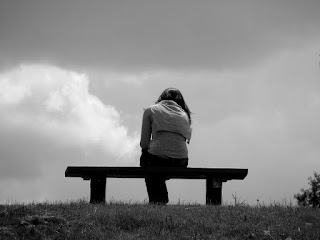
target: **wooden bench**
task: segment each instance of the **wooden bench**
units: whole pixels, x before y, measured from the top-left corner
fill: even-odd
[[[65,172],[65,177],[80,177],[84,180],[91,180],[90,187],[91,188],[90,195],[90,203],[105,203],[106,181],[107,178],[135,178],[158,177],[163,177],[169,179],[206,179],[206,204],[220,205],[222,201],[222,183],[232,179],[242,180],[248,175],[248,169],[213,168],[186,168],[164,167],[98,167],[76,166],[68,166]]]

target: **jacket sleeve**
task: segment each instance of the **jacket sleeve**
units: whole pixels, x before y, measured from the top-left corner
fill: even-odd
[[[143,151],[149,148],[150,141],[151,137],[152,130],[151,129],[151,109],[149,108],[147,108],[144,112],[142,120],[141,136],[140,145]]]
[[[190,123],[190,137],[187,141],[188,145],[189,144],[191,139],[192,133],[192,125]]]

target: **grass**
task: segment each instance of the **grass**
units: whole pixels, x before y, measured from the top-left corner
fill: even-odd
[[[103,205],[93,205],[83,201],[78,202],[56,203],[14,204],[0,205],[0,239],[101,239],[182,239],[288,239],[320,239],[320,209],[302,208],[291,206],[286,206],[274,204],[270,206],[248,206],[243,204],[234,206],[206,206],[194,204],[184,205],[173,205],[163,206],[143,204],[129,204],[113,202]]]

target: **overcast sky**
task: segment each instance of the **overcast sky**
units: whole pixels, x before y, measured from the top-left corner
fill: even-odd
[[[320,56],[320,0],[296,1],[292,0],[272,1],[192,1],[181,0],[159,1],[98,1],[70,0],[52,1],[34,0],[24,1],[14,0],[0,2],[0,202],[59,201],[89,198],[89,182],[78,178],[64,178],[64,171],[68,165],[138,166],[140,153],[139,142],[143,109],[154,102],[166,87],[176,87],[181,90],[193,114],[193,134],[189,149],[189,167],[204,167],[249,168],[249,173],[245,181],[228,181],[223,188],[223,199],[225,203],[233,203],[233,194],[250,204],[256,204],[257,199],[265,204],[288,201],[295,202],[293,195],[307,186],[308,178],[315,171],[320,171]],[[107,200],[132,201],[144,201],[148,198],[143,180],[116,179],[107,180]],[[205,180],[172,180],[167,182],[171,204],[179,201],[205,203]]]

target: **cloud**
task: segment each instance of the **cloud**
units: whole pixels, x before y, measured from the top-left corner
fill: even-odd
[[[233,72],[210,74],[203,74],[197,78],[203,80],[199,86],[189,87],[187,93],[194,112],[194,134],[192,144],[190,144],[190,165],[205,167],[230,167],[249,168],[249,175],[242,183],[230,182],[235,190],[252,203],[258,198],[266,202],[277,199],[290,198],[301,188],[313,171],[318,169],[320,134],[320,81],[320,73],[317,54],[318,45],[310,47],[293,51],[282,51],[254,67]],[[186,82],[195,76],[185,77]],[[200,160],[199,155],[203,156]]]
[[[64,178],[63,174],[66,166],[86,164],[95,165],[120,164],[131,165],[127,162],[115,162],[115,156],[107,140],[100,135],[109,136],[104,124],[104,119],[114,123],[114,128],[127,126],[138,131],[141,125],[142,109],[153,103],[165,87],[174,86],[180,89],[192,111],[194,123],[193,139],[189,146],[189,167],[230,167],[249,168],[249,176],[243,181],[231,181],[224,185],[224,200],[231,201],[234,192],[253,205],[257,198],[266,202],[292,197],[306,183],[308,178],[318,167],[320,136],[320,97],[318,43],[306,48],[284,50],[247,68],[221,71],[148,71],[144,74],[137,72],[109,72],[108,70],[83,74],[51,66],[29,66],[14,69],[1,74],[0,103],[1,161],[5,160],[1,167],[0,199],[39,200],[46,199],[63,200],[67,198],[76,199],[88,193],[89,186],[80,179]],[[131,180],[127,182],[117,179],[109,181],[107,197],[118,199],[144,199],[146,195],[143,180],[136,184]],[[205,190],[203,184],[196,186],[182,180],[179,186],[173,181],[169,181],[170,193],[176,197],[169,197],[173,202],[178,201],[180,192],[185,190],[187,194],[183,199],[204,202]],[[31,77],[26,80],[18,81],[21,72]],[[136,135],[128,133],[123,139],[133,139]],[[20,188],[30,188],[30,193],[24,190]],[[137,167],[138,154],[134,158]],[[120,184],[125,191],[119,191]]]
[[[115,107],[106,104],[89,92],[90,81],[85,74],[46,65],[25,65],[0,74],[0,129],[1,167],[0,174],[2,178],[35,178],[42,174],[42,169],[47,162],[60,160],[63,165],[72,158],[78,159],[78,162],[94,165],[98,163],[107,163],[120,164],[124,162],[129,164],[137,160],[138,150],[138,133],[129,133],[128,129],[122,124],[121,116]]]
[[[192,70],[231,69],[245,67],[258,62],[284,48],[288,49],[304,46],[311,42],[319,42],[318,28],[320,21],[318,11],[320,2],[311,0],[306,1],[302,4],[298,1],[269,1],[265,3],[250,0],[244,1],[203,1],[195,3],[194,1],[177,0],[173,2],[159,1],[94,1],[89,3],[77,0],[48,2],[33,0],[27,3],[21,0],[18,4],[8,1],[0,7],[1,24],[0,59],[0,65],[13,64],[32,60],[38,62],[51,62],[64,66],[79,66],[87,68],[113,69],[117,71],[123,71]]]

